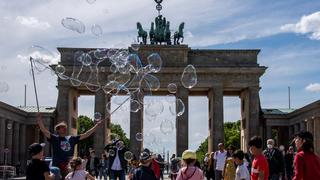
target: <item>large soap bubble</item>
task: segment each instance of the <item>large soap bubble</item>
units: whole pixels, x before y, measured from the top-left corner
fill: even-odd
[[[180,99],[176,99],[175,103],[171,103],[169,107],[169,109],[172,115],[179,116],[180,116],[184,113],[185,109],[185,106],[182,100]]]
[[[102,118],[102,116],[100,112],[95,112],[94,117],[95,122],[96,121],[100,121]]]
[[[50,51],[47,49],[41,46],[36,45],[32,45],[32,46],[28,48],[28,56],[30,56],[33,60],[46,65],[55,61],[57,57]]]
[[[62,65],[57,65],[55,68],[55,72],[59,75],[63,75],[65,72],[65,67]]]
[[[161,114],[163,112],[164,108],[163,103],[160,101],[154,101],[156,100],[152,101],[148,103],[145,112],[146,110],[146,114],[154,117]]]
[[[128,151],[124,153],[124,159],[127,161],[129,161],[133,159],[133,153],[129,151]]]
[[[175,83],[172,83],[168,84],[167,88],[170,93],[176,93],[177,89],[177,87]]]
[[[96,36],[101,36],[103,33],[103,31],[100,25],[96,24],[94,24],[91,29],[92,34],[94,34]]]
[[[189,89],[193,87],[197,84],[197,77],[196,70],[194,66],[189,64],[186,68],[185,66],[183,73],[181,77],[181,81],[182,85],[186,88],[190,88]]]
[[[143,134],[139,132],[136,134],[136,140],[139,141],[143,141]]]
[[[133,112],[138,112],[139,111],[141,107],[140,103],[136,100],[131,100],[130,107],[130,111]]]
[[[157,53],[151,53],[153,54],[149,55],[147,59],[148,59],[148,62],[150,66],[151,64],[151,68],[152,72],[156,73],[160,71],[162,66],[162,60],[159,54]]]
[[[61,24],[66,28],[73,31],[80,33],[84,33],[85,31],[85,25],[79,20],[74,18],[68,17],[62,19]]]
[[[172,121],[166,119],[162,121],[160,125],[160,131],[164,134],[169,134],[173,132],[174,130],[174,123],[173,125]]]

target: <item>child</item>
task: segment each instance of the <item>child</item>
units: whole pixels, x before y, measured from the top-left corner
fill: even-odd
[[[71,169],[72,167],[72,172],[71,172],[64,178],[67,180],[84,180],[88,179],[90,180],[94,180],[96,179],[87,172],[88,171],[83,170],[82,163],[82,162],[81,158],[73,158],[70,163]]]
[[[140,162],[141,166],[135,171],[133,176],[133,180],[157,180],[157,179],[154,172],[151,167],[150,168],[152,162],[152,158],[149,150],[148,149],[144,149],[140,156]]]
[[[32,163],[28,164],[26,172],[26,180],[54,180],[54,175],[50,175],[50,171],[48,165],[42,160],[44,156],[44,152],[43,147],[46,145],[44,144],[34,143],[29,146],[28,150],[32,158],[31,162]]]
[[[251,173],[251,180],[268,180],[269,172],[268,162],[267,161],[262,152],[262,141],[261,137],[257,136],[253,136],[249,142],[249,149],[251,153],[254,157],[252,164]]]
[[[183,152],[182,157],[185,167],[181,168],[178,173],[177,178],[177,180],[203,180],[204,178],[204,176],[202,170],[194,165],[196,161],[196,154],[195,152],[190,150],[187,150]]]
[[[236,162],[237,167],[236,169],[235,180],[250,180],[250,177],[249,172],[246,165],[244,163],[244,154],[242,150],[238,150],[232,155],[234,159],[235,164]]]

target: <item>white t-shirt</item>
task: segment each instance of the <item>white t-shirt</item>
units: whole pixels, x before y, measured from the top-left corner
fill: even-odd
[[[250,180],[250,177],[249,172],[246,165],[243,163],[243,164],[238,166],[236,170],[236,173],[235,180],[240,180],[244,179],[246,180]]]
[[[226,157],[227,152],[226,151],[220,152],[221,151],[216,151],[214,154],[214,160],[216,160],[216,170],[223,171],[225,163]]]
[[[74,176],[72,177],[73,172],[71,172],[64,178],[67,180],[86,180],[86,179],[88,172],[83,170],[77,170],[74,172]]]

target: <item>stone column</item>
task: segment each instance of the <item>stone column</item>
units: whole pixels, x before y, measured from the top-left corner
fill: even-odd
[[[210,87],[208,95],[209,97],[209,128],[208,147],[208,151],[211,152],[215,151],[217,148],[218,143],[223,142],[224,142],[224,133],[223,122],[224,124],[223,117],[223,89],[222,85],[218,85],[211,88]]]
[[[307,120],[307,131],[312,132],[313,134],[314,130],[314,118],[311,118]]]
[[[13,153],[12,155],[13,149],[13,145],[12,147],[13,139],[13,122],[9,120],[8,120],[6,124],[6,145],[5,147],[9,149],[9,153],[6,155],[8,155],[7,158],[7,164],[12,164],[12,159]],[[11,128],[9,129],[7,128],[9,123],[10,125],[11,123]]]
[[[243,143],[241,146],[244,151],[248,151],[248,149],[247,145],[251,137],[256,136],[261,136],[262,138],[262,133],[260,130],[260,121],[259,117],[260,109],[259,87],[249,87],[241,93],[241,99],[242,119],[242,123],[241,127],[243,131],[244,139]]]
[[[12,150],[13,157],[13,165],[16,165],[20,160],[19,155],[20,147],[19,149],[20,139],[20,123],[15,122],[13,126],[13,152]]]
[[[306,122],[303,120],[304,121],[300,122],[300,131],[305,131],[306,129]]]
[[[76,89],[71,88],[67,86],[59,86],[58,98],[57,107],[57,122],[65,121],[67,123],[68,127],[68,132],[73,135],[77,135],[77,125],[76,121],[78,117],[78,94]]]
[[[6,135],[5,137],[6,133],[6,129],[7,131],[6,124],[6,120],[4,118],[0,118],[0,164],[4,164],[4,150],[6,147],[5,148]]]
[[[179,86],[176,93],[176,98],[179,99],[177,98],[181,99],[184,104],[185,109],[183,114],[180,116],[176,116],[176,146],[177,156],[181,157],[181,156],[183,152],[184,151],[188,149],[188,131],[189,117],[188,110],[189,112],[188,103],[188,97],[189,93],[188,89],[187,89],[182,86]],[[176,110],[178,108],[177,104],[176,106]]]
[[[141,102],[141,107],[139,111],[138,112],[134,112],[130,111],[130,151],[137,157],[139,157],[143,147],[143,143],[141,141],[137,141],[136,138],[136,134],[139,133],[143,133],[143,112],[144,106],[143,108],[143,103]],[[137,100],[137,94],[136,92],[132,94],[131,93],[130,108],[131,109],[133,100]],[[143,99],[142,97],[140,101],[143,101]]]
[[[294,130],[293,126],[288,126],[289,132],[289,139],[292,139],[294,135]]]
[[[19,150],[20,154],[19,157],[20,155],[21,170],[23,170],[23,172],[26,168],[27,155],[28,155],[27,151],[26,136],[27,136],[26,131],[26,126],[25,124],[21,124],[20,129],[20,144],[19,142],[20,148],[19,146],[20,152]],[[48,145],[47,143],[46,145]]]
[[[294,124],[294,134],[298,133],[300,131],[299,126],[299,124]]]
[[[104,151],[105,143],[105,126],[104,124],[97,128],[94,134],[94,148],[96,152],[96,154],[100,154]],[[102,89],[95,93],[95,112],[97,112],[101,113],[103,119],[104,118],[106,117],[106,96]]]
[[[106,106],[105,124],[104,123],[105,129],[105,133],[104,137],[105,135],[104,143],[105,145],[109,144],[111,139],[110,140],[111,130],[111,114],[106,112],[110,112],[111,107],[108,107]],[[111,97],[110,95],[106,95],[106,105],[108,104],[111,105],[111,103],[108,103],[111,101]]]
[[[272,137],[272,127],[270,126],[266,126],[266,140],[269,139],[273,138]]]

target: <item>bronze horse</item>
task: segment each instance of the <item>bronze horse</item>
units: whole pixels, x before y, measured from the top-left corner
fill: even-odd
[[[182,44],[184,39],[183,32],[184,26],[184,22],[179,25],[179,30],[174,33],[174,45],[178,45],[180,44],[179,40],[180,42],[180,38],[182,38],[181,42]]]
[[[137,40],[139,43],[139,38],[143,39],[141,40],[143,41],[139,44],[146,44],[147,42],[147,38],[148,34],[147,33],[143,28],[140,22],[137,22],[137,26],[138,32]]]

